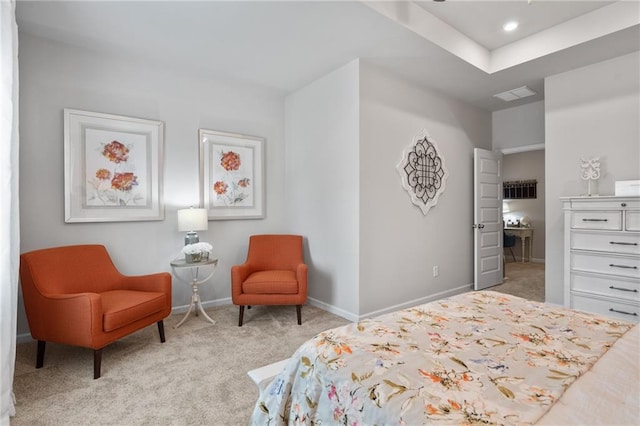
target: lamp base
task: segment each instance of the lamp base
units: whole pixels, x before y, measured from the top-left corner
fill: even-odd
[[[189,231],[185,237],[185,245],[187,245],[194,244],[199,242],[199,237],[197,233],[193,231]]]

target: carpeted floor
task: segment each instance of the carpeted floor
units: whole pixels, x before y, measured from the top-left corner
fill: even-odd
[[[346,324],[347,320],[311,306],[303,306],[303,325],[297,326],[295,307],[254,307],[245,313],[245,325],[237,327],[238,308],[233,305],[206,310],[218,323],[214,325],[192,315],[179,329],[172,329],[184,315],[174,315],[165,320],[166,343],[160,344],[156,326],[151,326],[106,347],[103,352],[102,377],[93,381],[93,356],[91,350],[47,343],[44,368],[35,370],[36,342],[18,344],[14,388],[17,401],[15,417],[10,420],[13,426],[30,425],[246,425],[258,395],[257,388],[247,375],[247,371],[287,358],[305,341],[324,330]]]
[[[295,307],[254,307],[245,313],[245,326],[237,327],[238,308],[232,305],[206,310],[218,322],[214,325],[192,315],[179,329],[172,329],[182,318],[182,313],[165,319],[166,343],[160,344],[156,326],[151,326],[103,349],[102,378],[93,381],[93,361],[92,350],[48,343],[43,369],[35,370],[36,342],[18,344],[14,385],[17,402],[17,415],[10,420],[13,426],[36,425],[246,425],[258,395],[257,388],[247,376],[247,371],[287,358],[305,341],[321,331],[346,324],[347,320],[312,306],[303,307],[303,325],[297,326]],[[507,263],[505,283],[490,289],[540,301],[544,301],[544,264],[521,264]]]
[[[498,291],[536,301],[545,302],[545,264],[541,263],[534,263],[506,262],[505,275],[504,283],[487,289],[488,290]]]

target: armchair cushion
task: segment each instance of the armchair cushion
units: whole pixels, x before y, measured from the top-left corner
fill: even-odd
[[[271,270],[269,271],[260,271],[252,273],[242,284],[242,292],[248,294],[298,294],[298,283],[295,272],[287,270]]]
[[[104,315],[103,328],[105,332],[109,332],[133,323],[143,318],[163,310],[167,303],[165,294],[158,292],[147,292],[124,290],[114,290],[101,293],[102,303]]]

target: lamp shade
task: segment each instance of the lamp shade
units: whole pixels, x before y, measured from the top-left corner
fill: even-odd
[[[208,223],[207,210],[202,208],[190,208],[188,209],[184,209],[178,210],[178,227],[180,232],[208,230]]]

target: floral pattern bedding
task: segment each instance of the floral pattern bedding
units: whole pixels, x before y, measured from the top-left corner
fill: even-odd
[[[416,425],[430,423],[470,425],[479,424],[533,424],[545,413],[571,384],[600,358],[614,342],[631,328],[632,324],[531,301],[491,291],[467,293],[326,331],[309,340],[298,349],[285,368],[262,392],[253,412],[252,424]]]

